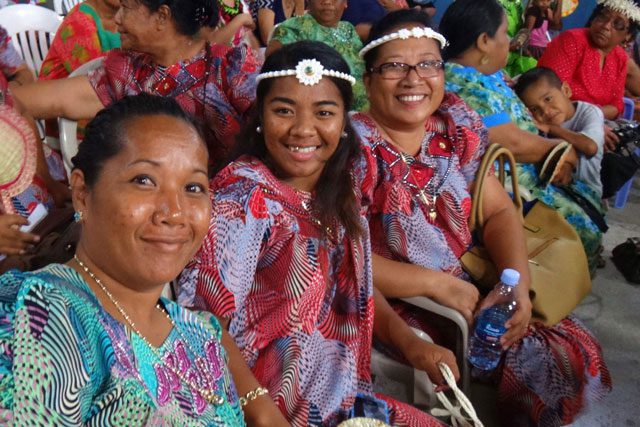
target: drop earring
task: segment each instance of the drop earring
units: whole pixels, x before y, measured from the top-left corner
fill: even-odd
[[[259,124],[256,128],[256,132],[259,134],[262,134],[263,129],[262,128]]]
[[[487,55],[483,55],[480,60],[480,64],[482,65],[486,65],[489,61],[489,57]]]

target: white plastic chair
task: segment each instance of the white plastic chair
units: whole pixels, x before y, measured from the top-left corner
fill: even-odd
[[[14,46],[21,55],[29,68],[37,75],[46,56],[54,36],[62,21],[61,17],[53,11],[43,7],[32,5],[21,5],[8,6],[0,9],[0,26],[4,27],[12,39]]]
[[[77,138],[77,121],[63,118],[58,118],[60,146],[61,153],[63,158],[63,162],[68,176],[70,176],[72,165],[71,159],[77,154],[79,142]],[[70,74],[69,78],[81,75],[87,75],[89,72],[102,66],[104,62],[104,57],[98,57],[82,65]]]
[[[70,10],[76,5],[82,2],[84,0],[53,0],[53,8],[56,13],[63,16],[69,13]]]
[[[433,386],[426,373],[394,360],[372,349],[371,368],[373,375],[380,375],[398,381],[403,381],[408,387],[408,401],[415,406],[431,408],[435,406],[437,402]],[[451,321],[456,326],[456,347],[454,353],[461,368],[461,390],[468,395],[470,388],[470,369],[466,358],[468,351],[469,328],[465,318],[457,311],[437,303],[426,297],[414,297],[410,298],[403,298],[402,301],[438,315]],[[423,339],[432,342],[431,338],[423,332],[414,329],[417,335]]]

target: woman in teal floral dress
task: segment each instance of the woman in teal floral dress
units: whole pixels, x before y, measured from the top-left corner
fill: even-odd
[[[448,9],[439,28],[450,43],[443,53],[447,63],[445,69],[446,89],[459,95],[470,106],[479,113],[488,129],[490,141],[500,143],[513,151],[519,163],[518,172],[518,183],[530,192],[530,198],[536,198],[559,211],[576,230],[581,239],[587,255],[591,272],[595,271],[600,251],[602,232],[581,207],[561,188],[552,184],[545,186],[541,184],[534,163],[541,161],[558,141],[549,140],[538,136],[538,131],[529,112],[505,81],[505,74],[501,69],[506,62],[508,47],[505,15],[494,0],[465,0],[471,10],[459,11],[463,7],[457,2]],[[568,186],[570,190],[582,195],[598,210],[602,213],[601,199],[585,182],[574,180]],[[468,29],[463,33],[458,31],[459,27]]]
[[[266,52],[267,56],[283,45],[305,40],[323,42],[338,51],[348,64],[351,70],[351,74],[357,81],[353,88],[354,96],[353,111],[363,111],[369,106],[362,79],[364,68],[364,61],[357,55],[362,46],[362,42],[357,33],[355,28],[351,23],[340,20],[347,4],[346,0],[333,0],[328,7],[326,1],[316,0],[309,0],[308,5],[308,13],[300,17],[294,17],[286,20],[275,28]]]
[[[86,138],[80,146],[71,177],[74,209],[83,231],[73,260],[65,265],[54,264],[34,272],[11,271],[0,277],[0,425],[171,426],[244,426],[243,414],[226,363],[221,326],[212,315],[192,312],[160,296],[165,283],[176,276],[199,247],[208,228],[210,212],[205,143],[198,129],[173,99],[142,95],[121,100],[97,115],[87,128]]]

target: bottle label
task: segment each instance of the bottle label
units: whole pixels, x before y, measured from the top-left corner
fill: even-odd
[[[497,342],[506,331],[506,327],[504,325],[510,316],[509,306],[504,306],[496,305],[488,308],[482,311],[478,317],[476,324],[475,334],[480,339],[487,342],[493,343]]]

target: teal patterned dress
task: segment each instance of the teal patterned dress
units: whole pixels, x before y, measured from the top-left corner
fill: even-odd
[[[54,264],[38,271],[27,273],[12,271],[0,276],[0,425],[33,426],[55,425],[112,426],[215,426],[219,425],[245,426],[236,391],[225,363],[226,356],[220,342],[222,329],[214,316],[189,311],[166,299],[160,300],[175,324],[166,341],[157,349],[163,360],[138,336],[113,318],[103,309],[95,295],[76,271],[64,265]],[[219,407],[208,404],[199,393],[180,381],[169,365],[197,384],[204,384],[225,400]]]
[[[368,100],[363,82],[364,62],[358,54],[363,45],[353,25],[345,21],[340,21],[336,28],[324,26],[318,23],[311,14],[307,13],[303,16],[290,18],[280,24],[275,28],[271,39],[279,42],[283,45],[305,40],[323,42],[339,52],[348,64],[352,75],[357,81],[353,88],[354,94],[354,104],[352,109],[356,111],[365,111],[368,107]]]
[[[502,71],[487,76],[472,68],[453,63],[447,63],[445,68],[446,90],[456,93],[471,107],[479,113],[488,128],[512,122],[523,130],[537,134],[538,132],[528,111],[524,105],[511,89],[504,83],[504,75]],[[559,211],[576,230],[580,237],[588,258],[590,271],[594,273],[602,239],[602,233],[597,226],[577,203],[572,200],[562,189],[552,185],[545,187],[540,185],[537,172],[533,164],[518,164],[518,183],[530,192],[531,196],[540,200]],[[570,186],[576,192],[584,196],[602,213],[603,209],[599,195],[585,183],[574,179]]]

